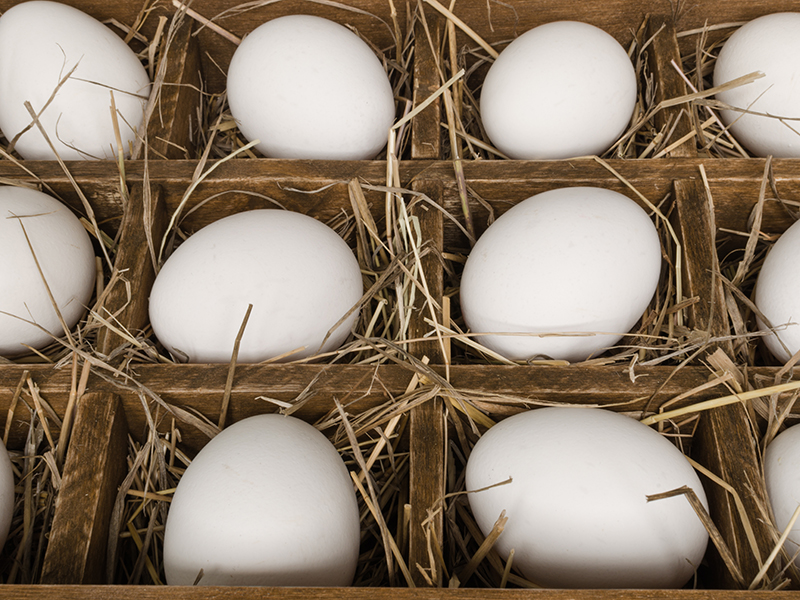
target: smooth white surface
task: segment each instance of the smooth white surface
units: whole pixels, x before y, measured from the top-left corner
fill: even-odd
[[[41,115],[40,120],[61,158],[65,160],[114,159],[118,153],[110,110],[111,98],[109,87],[113,89],[123,147],[127,151],[129,142],[135,141],[135,130],[142,122],[150,85],[148,75],[134,53],[111,29],[77,9],[56,2],[32,1],[19,4],[6,11],[0,19],[0,128],[9,141],[32,122],[32,118],[23,104],[27,100],[38,113],[43,109],[64,76],[77,67]],[[36,126],[19,138],[15,148],[23,158],[31,160],[55,160],[55,155]]]
[[[559,21],[538,26],[522,34],[503,50],[487,74],[480,96],[481,117],[487,133],[493,144],[508,157],[519,159],[561,159],[584,155],[601,154],[611,146],[627,128],[636,102],[637,86],[634,68],[624,49],[614,38],[602,30],[589,24],[570,21]]]
[[[360,38],[343,26],[323,18],[304,15],[292,15],[275,19],[261,25],[246,37],[235,52],[228,71],[227,91],[230,110],[247,140],[261,140],[257,147],[266,157],[349,160],[371,159],[386,145],[388,131],[394,120],[395,108],[392,89],[383,66],[371,49]]]
[[[588,335],[524,336],[480,335],[476,340],[512,360],[526,360],[539,356],[576,362],[598,354],[618,341],[641,317],[656,290],[661,268],[661,247],[655,227],[643,209],[630,199],[616,192],[598,188],[562,188],[538,194],[518,204],[497,219],[478,240],[468,258],[462,275],[460,296],[463,316],[471,331],[477,333],[529,332],[543,334],[582,332]]]
[[[784,363],[800,349],[800,222],[794,222],[774,244],[764,261],[758,277],[754,299],[756,305],[776,331],[764,339],[765,344],[773,355]],[[756,320],[761,331],[769,331],[769,327],[760,318]]]
[[[192,585],[201,569],[205,572],[200,585],[327,586],[346,586],[352,583],[359,551],[360,536],[358,507],[352,483],[342,459],[327,438],[312,426],[295,418],[271,414],[247,418],[225,429],[202,449],[182,476],[170,506],[164,537],[164,564],[169,585]]]
[[[42,275],[47,283],[67,324],[71,329],[80,320],[93,293],[96,275],[94,250],[88,235],[76,216],[57,200],[41,192],[12,186],[0,186],[0,298],[0,356],[11,356],[28,352],[23,343],[38,349],[50,344],[55,337],[63,337],[64,332],[48,294]],[[47,331],[42,330],[26,321],[35,322]],[[38,270],[33,252],[38,260],[42,273]]]
[[[665,588],[682,586],[692,575],[704,555],[708,535],[687,500],[681,496],[650,502],[645,497],[688,485],[707,507],[701,482],[681,453],[657,432],[624,415],[601,409],[557,407],[532,410],[505,419],[486,432],[474,447],[466,468],[466,490],[476,490],[513,478],[511,483],[468,495],[470,506],[481,530],[487,534],[504,509],[509,520],[495,547],[504,557],[514,547],[514,566],[533,582],[546,587],[592,588]]]
[[[764,456],[764,470],[766,489],[773,511],[776,526],[782,533],[787,526],[794,512],[800,503],[800,427],[795,425],[786,429],[777,436],[773,440],[766,449]],[[800,520],[797,520],[784,547],[791,557],[797,551],[800,540]],[[800,559],[795,559],[795,563],[800,567]]]
[[[188,358],[188,362],[230,362],[235,340],[249,304],[254,304],[239,349],[238,362],[248,363],[259,362],[304,347],[287,358],[293,360],[337,348],[347,337],[358,316],[357,309],[323,342],[328,332],[361,299],[363,288],[360,267],[351,249],[332,229],[306,215],[275,209],[262,209],[235,214],[210,224],[188,238],[168,259],[157,276],[150,297],[149,311],[152,327],[159,340],[179,361]]]
[[[717,59],[713,78],[715,87],[754,72],[762,72],[765,76],[750,83],[719,94],[715,98],[731,106],[756,112],[781,117],[800,118],[800,62],[796,59],[800,52],[800,13],[777,13],[754,19],[734,32],[722,48]],[[757,156],[800,157],[800,121],[781,120],[759,115],[745,114],[738,111],[721,111],[722,118],[738,141]]]
[[[13,467],[5,445],[0,441],[0,549],[3,547],[8,535],[13,517],[13,512],[15,503],[14,480]]]

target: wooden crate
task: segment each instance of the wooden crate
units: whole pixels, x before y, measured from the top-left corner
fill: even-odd
[[[457,393],[500,394],[543,402],[612,405],[626,399],[628,412],[647,414],[707,382],[711,374],[703,359],[715,347],[729,348],[722,339],[677,370],[678,359],[635,369],[633,378],[627,365],[585,366],[508,366],[462,360],[448,366],[438,343],[432,340],[412,345],[408,362],[380,365],[237,365],[231,390],[229,422],[267,410],[258,394],[291,401],[313,381],[319,393],[299,414],[311,422],[333,409],[332,397],[359,397],[353,410],[366,410],[406,390],[423,355],[432,361],[424,386],[441,386],[441,394],[411,410],[405,441],[410,457],[407,495],[410,512],[409,540],[403,549],[417,588],[329,589],[168,588],[153,586],[103,586],[109,524],[118,486],[125,474],[126,436],[143,437],[146,417],[139,395],[96,373],[89,377],[86,396],[79,403],[41,584],[0,586],[0,598],[180,597],[346,597],[483,598],[498,597],[716,598],[773,594],[740,591],[712,549],[702,591],[588,591],[465,589],[424,589],[426,576],[445,583],[439,562],[430,563],[429,538],[441,544],[448,526],[442,512],[433,512],[448,490],[449,443],[457,443],[459,416],[454,416],[451,397]],[[747,231],[747,218],[757,199],[766,166],[763,159],[700,159],[691,140],[659,159],[593,161],[453,161],[443,128],[441,97],[413,120],[410,141],[399,165],[399,181],[404,188],[425,194],[453,215],[459,215],[459,168],[467,185],[499,209],[538,191],[564,185],[596,185],[629,192],[622,179],[652,200],[672,195],[671,219],[683,249],[684,297],[698,299],[686,309],[688,327],[717,336],[725,334],[725,290],[714,273],[719,263],[712,240],[720,230]],[[121,233],[115,265],[133,283],[131,300],[120,288],[108,305],[122,308],[119,320],[131,331],[147,327],[147,298],[154,277],[145,245],[145,215],[159,238],[193,178],[198,162],[188,131],[200,100],[196,90],[201,72],[206,92],[217,93],[225,86],[218,67],[226,68],[234,47],[207,28],[194,37],[195,22],[186,18],[167,54],[167,81],[177,84],[165,88],[159,116],[152,118],[148,132],[155,158],[125,163],[130,199],[123,201],[116,164],[77,162],[67,166],[109,234]],[[538,24],[560,19],[582,20],[601,26],[626,46],[646,21],[657,34],[648,57],[661,99],[679,97],[687,91],[668,62],[688,46],[676,32],[715,24],[747,20],[766,13],[798,8],[798,3],[785,0],[764,3],[699,1],[688,7],[661,0],[561,3],[517,0],[497,6],[476,2],[456,3],[455,13],[489,43],[499,43]],[[386,161],[307,161],[238,158],[219,165],[191,198],[193,208],[217,193],[232,189],[260,192],[323,220],[350,208],[345,184],[355,178],[377,185],[385,183]],[[751,521],[762,558],[771,551],[775,534],[758,510],[766,496],[760,474],[758,443],[747,406],[734,404],[702,413],[692,440],[692,457],[734,487]],[[228,365],[169,365],[144,363],[133,366],[136,381],[171,404],[215,418],[227,385]],[[379,48],[393,49],[391,3],[383,0],[349,0],[347,4],[381,16],[382,20],[323,4],[289,0],[221,21],[221,25],[240,37],[266,18],[297,12],[319,14],[353,25]],[[413,32],[412,100],[416,106],[442,86],[427,33],[437,48],[445,39],[446,21],[429,5],[394,2],[401,39]],[[421,259],[430,293],[441,307],[450,276],[437,254],[462,251],[465,241],[441,212],[419,204],[413,211],[425,241],[435,250]],[[0,365],[0,411],[7,406],[26,368],[58,416],[66,414],[73,382],[69,369],[33,364]],[[731,493],[709,483],[712,516],[749,582],[759,571]],[[0,162],[0,177],[21,181],[45,181],[78,211],[82,206],[63,170],[52,161]],[[243,194],[204,203],[186,224],[190,231],[228,214],[267,205]],[[68,2],[99,18],[134,23],[140,3],[109,4],[75,0]],[[778,190],[789,199],[800,200],[800,162],[778,159],[771,165]],[[780,367],[763,358],[745,373],[752,381],[774,378]],[[488,402],[475,404],[494,421],[522,408]],[[769,208],[764,229],[777,234],[789,226],[789,217]],[[191,4],[201,14],[211,17],[236,3],[208,0]],[[427,314],[418,305],[409,336],[428,333]],[[728,394],[717,387],[700,391],[670,407]],[[97,353],[109,354],[122,340],[110,333],[98,339]],[[204,437],[187,431],[184,442],[194,452],[205,443]],[[25,430],[15,422],[9,446],[19,449]],[[486,225],[480,202],[471,201],[478,231]],[[701,169],[705,172],[713,200],[713,210],[704,190]],[[326,190],[298,198],[291,189]],[[376,219],[383,209],[380,195],[372,198]],[[173,16],[172,8],[162,6],[153,15]],[[153,34],[154,17],[145,23],[144,34]],[[445,564],[450,575],[463,565]],[[800,596],[796,591],[781,591],[780,596]],[[411,19],[424,8],[425,20]],[[383,385],[379,392],[371,383],[377,378]],[[4,0],[0,10],[17,3]]]

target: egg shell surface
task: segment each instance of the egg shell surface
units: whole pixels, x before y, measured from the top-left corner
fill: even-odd
[[[754,299],[756,305],[775,331],[764,339],[766,346],[774,356],[784,363],[800,350],[800,261],[800,222],[794,222],[773,245],[764,261],[758,276]],[[770,331],[770,327],[758,316],[757,323],[760,331]]]
[[[504,509],[508,520],[494,547],[505,557],[514,548],[513,564],[531,581],[545,587],[582,588],[678,588],[688,581],[704,555],[708,535],[686,498],[681,496],[648,502],[646,497],[689,485],[707,507],[703,486],[685,457],[667,440],[653,430],[624,415],[593,408],[554,407],[532,410],[509,417],[489,429],[476,444],[466,466],[466,490],[477,490],[512,479],[509,483],[468,495],[470,506],[481,530],[487,535]]]
[[[358,316],[356,309],[326,338],[327,334],[361,299],[363,287],[359,265],[351,249],[332,229],[306,215],[275,209],[261,209],[234,214],[210,224],[189,237],[167,260],[158,274],[150,295],[149,311],[152,327],[157,337],[177,359],[192,362],[229,362],[235,341],[249,304],[254,305],[239,346],[238,362],[253,363],[276,357],[303,348],[287,357],[292,360],[338,348],[349,334]]]
[[[3,547],[8,536],[13,517],[15,502],[15,485],[13,468],[9,454],[4,444],[0,440],[0,550]]]
[[[626,52],[614,38],[601,29],[586,23],[570,21],[559,21],[538,26],[521,35],[502,51],[487,73],[480,95],[481,117],[490,140],[503,154],[516,159],[559,159],[603,153],[619,138],[629,124],[636,103],[637,89],[635,70]]]
[[[11,186],[0,186],[0,262],[0,356],[12,356],[29,352],[23,344],[39,349],[51,343],[54,338],[63,337],[64,332],[47,290],[49,288],[68,327],[73,328],[84,314],[93,292],[96,278],[95,256],[90,238],[78,219],[69,209],[54,198],[35,190]],[[26,321],[34,322],[46,330],[40,328]]]
[[[270,414],[251,417],[231,425],[209,442],[194,459],[181,478],[170,505],[164,536],[164,562],[167,581],[170,585],[192,585],[203,568],[201,585],[292,586],[346,586],[352,583],[358,559],[360,539],[359,513],[352,482],[342,459],[327,438],[312,426],[296,418]]]
[[[39,120],[63,160],[114,159],[117,155],[117,146],[111,114],[111,88],[113,90],[123,148],[135,141],[135,129],[142,123],[150,86],[149,77],[133,51],[111,29],[79,10],[57,2],[36,0],[15,5],[0,16],[0,113],[0,128],[9,141],[33,121],[24,104],[27,100],[37,112],[44,110]],[[14,146],[23,158],[31,160],[55,160],[55,155],[39,129],[35,126],[20,137]],[[44,108],[57,88],[57,92],[50,105]],[[69,77],[59,89],[59,83],[68,73]]]
[[[462,274],[460,295],[463,317],[472,332],[482,334],[524,332],[540,335],[478,335],[477,341],[511,360],[527,360],[539,356],[572,361],[579,361],[597,355],[623,337],[641,317],[656,290],[661,268],[661,245],[654,224],[640,206],[622,194],[601,188],[574,187],[546,191],[520,202],[498,218],[480,237],[470,253]],[[571,333],[576,335],[541,335]]]
[[[392,88],[382,64],[367,44],[345,27],[327,19],[308,15],[291,15],[274,19],[259,26],[245,38],[235,52],[228,71],[227,92],[230,109],[243,135],[250,141],[259,140],[257,147],[266,157],[309,159],[355,160],[374,158],[387,143],[388,131],[394,121],[395,107]]]
[[[734,32],[722,47],[716,61],[713,79],[715,87],[754,72],[762,72],[764,76],[752,82],[717,94],[716,99],[731,106],[762,114],[744,114],[740,111],[721,110],[722,119],[737,140],[757,156],[800,157],[800,126],[797,121],[784,121],[764,115],[797,119],[800,115],[800,63],[796,58],[800,52],[800,13],[783,12],[759,17],[747,23]]]
[[[796,425],[786,429],[773,439],[764,452],[764,473],[767,494],[772,508],[776,527],[782,532],[786,529],[794,512],[800,504],[800,428]],[[792,556],[797,552],[800,541],[800,520],[793,527],[785,544],[786,551]],[[800,567],[800,559],[796,558],[794,563]]]

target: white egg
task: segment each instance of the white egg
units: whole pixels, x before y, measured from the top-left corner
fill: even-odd
[[[49,288],[68,327],[72,328],[82,318],[93,292],[96,276],[95,258],[91,240],[80,222],[70,210],[55,199],[41,192],[13,186],[0,186],[0,299],[0,356],[11,356],[27,352],[26,345],[39,349],[65,334],[48,292]]]
[[[800,426],[795,425],[783,431],[767,446],[764,456],[764,470],[766,489],[774,515],[776,526],[782,533],[788,525],[793,514],[800,504]],[[790,556],[797,552],[800,541],[800,519],[795,524],[786,542],[785,547]],[[794,561],[800,568],[800,557]]]
[[[776,13],[755,19],[736,30],[725,43],[718,56],[713,77],[715,87],[749,74],[761,71],[765,76],[754,81],[716,95],[717,100],[737,108],[757,112],[763,115],[744,114],[740,111],[721,110],[721,117],[736,139],[757,156],[800,157],[800,121],[791,119],[800,119],[800,64],[796,59],[800,49],[800,13]],[[789,118],[785,120],[768,117],[763,114]]]
[[[170,585],[192,585],[202,569],[201,585],[294,586],[346,586],[352,583],[359,553],[360,536],[359,513],[353,485],[343,461],[329,440],[312,426],[298,419],[271,414],[247,418],[225,429],[202,449],[182,476],[170,506],[164,537],[164,562],[167,581]]]
[[[129,143],[135,141],[135,130],[142,123],[150,86],[148,75],[132,50],[113,31],[85,13],[59,2],[31,1],[15,5],[0,16],[0,98],[0,128],[9,142],[33,121],[23,103],[30,102],[61,158],[65,160],[110,159],[117,157],[117,146],[111,113],[111,89],[114,95],[123,147],[127,150]],[[54,160],[55,155],[35,125],[18,139],[15,148],[23,158],[31,160]],[[69,74],[69,79],[58,89],[59,81]]]
[[[521,35],[502,51],[485,78],[480,97],[481,117],[489,138],[501,152],[515,159],[560,159],[583,155],[601,154],[619,138],[629,124],[636,103],[637,86],[634,68],[626,52],[614,38],[599,28],[582,22],[560,21],[538,26]]]
[[[579,361],[598,354],[621,339],[641,317],[656,290],[661,268],[661,245],[654,224],[640,206],[622,194],[601,188],[574,187],[552,190],[533,196],[513,207],[494,222],[478,240],[468,257],[462,276],[460,294],[463,317],[474,334],[528,333],[532,335],[478,335],[477,341],[512,360],[526,360],[539,356],[572,361]]]
[[[343,26],[323,18],[304,15],[292,15],[274,19],[259,26],[245,38],[234,54],[228,71],[227,92],[230,109],[243,135],[249,140],[259,140],[257,147],[265,156],[280,158],[352,160],[371,159],[386,145],[388,132],[394,120],[395,108],[392,88],[382,64],[367,44]]]
[[[228,362],[249,303],[253,306],[239,349],[238,362],[258,362],[300,349],[287,358],[292,360],[338,348],[349,334],[359,314],[356,309],[328,336],[329,332],[359,301],[364,291],[359,265],[351,249],[332,229],[306,215],[282,210],[264,209],[234,214],[208,225],[190,237],[168,259],[158,274],[151,293],[149,308],[151,323],[157,337],[177,359],[192,362]]]
[[[764,342],[773,355],[784,363],[800,350],[800,267],[797,260],[800,255],[800,222],[796,222],[785,231],[775,243],[767,255],[758,276],[754,300],[756,305],[776,331],[764,338]],[[759,317],[757,321],[760,331],[771,331],[768,326]]]
[[[624,415],[601,409],[557,407],[532,410],[503,420],[482,436],[470,455],[466,470],[466,488],[471,492],[512,479],[510,483],[469,494],[470,507],[482,531],[487,535],[504,509],[508,520],[494,547],[505,557],[514,548],[513,565],[533,582],[546,587],[590,588],[658,588],[679,587],[688,581],[704,556],[708,535],[685,496],[649,501],[646,497],[689,486],[707,507],[705,493],[697,476],[681,452],[657,432]]]
[[[13,468],[10,457],[4,444],[0,441],[0,548],[1,550],[8,536],[13,516],[15,501],[15,486]]]

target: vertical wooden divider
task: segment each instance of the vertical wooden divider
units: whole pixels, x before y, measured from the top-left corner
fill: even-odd
[[[446,429],[442,399],[436,398],[412,410],[410,416],[410,501],[411,508],[409,554],[409,568],[416,586],[429,585],[419,568],[424,569],[432,581],[441,585],[441,567],[436,560],[431,560],[432,543],[441,546],[443,538],[443,512],[440,507],[445,493],[445,457]],[[428,39],[428,34],[418,19],[415,24],[414,105],[420,104],[440,87],[434,49],[440,47],[442,20],[427,10],[428,30],[432,38],[432,45]],[[419,219],[425,254],[422,259],[422,266],[430,294],[441,308],[443,292],[443,270],[439,257],[443,247],[443,220],[441,212],[423,203],[417,203],[411,213]],[[415,118],[412,130],[412,159],[438,159],[441,151],[440,134],[440,103],[438,99]],[[418,291],[414,315],[410,330],[411,337],[415,338],[431,329],[424,321],[432,316],[422,296]],[[434,339],[429,342],[414,344],[409,350],[417,357],[427,356],[432,364],[442,364],[444,357],[438,342]],[[436,180],[420,179],[411,183],[414,190],[426,194],[433,202],[441,203],[444,183]],[[429,539],[424,522],[430,523],[426,528],[436,536]],[[435,319],[442,319],[440,309]]]
[[[119,486],[127,472],[127,443],[128,425],[123,405],[117,395],[108,393],[84,394],[79,401],[43,568],[41,582],[47,584],[72,584],[105,583],[105,564],[109,531],[109,522]],[[104,306],[123,327],[134,334],[147,325],[149,293],[155,278],[153,259],[147,239],[149,233],[157,251],[166,225],[165,197],[162,189],[143,181],[132,183],[123,216],[114,267],[123,278],[110,291]],[[191,148],[190,120],[199,100],[199,63],[196,45],[191,35],[191,23],[187,21],[178,30],[164,59],[168,61],[160,101],[148,125],[148,137],[153,152],[148,152],[149,157],[183,158],[183,148]],[[110,329],[103,329],[98,338],[97,351],[107,356],[124,341]]]
[[[127,439],[128,427],[123,407],[118,395],[107,393],[89,393],[80,398],[59,492],[56,500],[55,513],[42,571],[41,584],[77,584],[100,583],[104,582],[106,552],[111,512],[117,493],[117,488],[127,473]]]
[[[689,327],[705,333],[709,339],[726,335],[729,331],[715,244],[716,232],[713,206],[708,199],[698,170],[696,179],[674,181],[676,216],[683,255],[683,296],[699,298],[688,310]],[[768,523],[761,519],[767,499],[760,471],[756,443],[746,409],[740,405],[730,405],[702,413],[693,441],[693,453],[700,463],[731,485],[739,496],[754,532],[762,561],[774,545]],[[760,564],[753,552],[733,496],[719,485],[704,477],[711,516],[737,561],[746,583],[750,583],[759,571]],[[680,66],[681,62],[675,27],[669,18],[653,17],[649,24],[649,35],[654,37],[650,65],[656,81],[656,101],[687,95],[688,89],[672,62]],[[677,120],[671,139],[678,140],[692,132],[690,119],[680,105],[661,111],[656,117],[656,127],[670,127]],[[729,572],[715,549],[708,554],[716,577],[714,585],[723,588],[735,588],[740,586]],[[670,151],[670,157],[697,158],[696,139],[690,136],[685,142]],[[708,354],[720,348],[732,357],[731,343],[719,341],[709,345]]]

